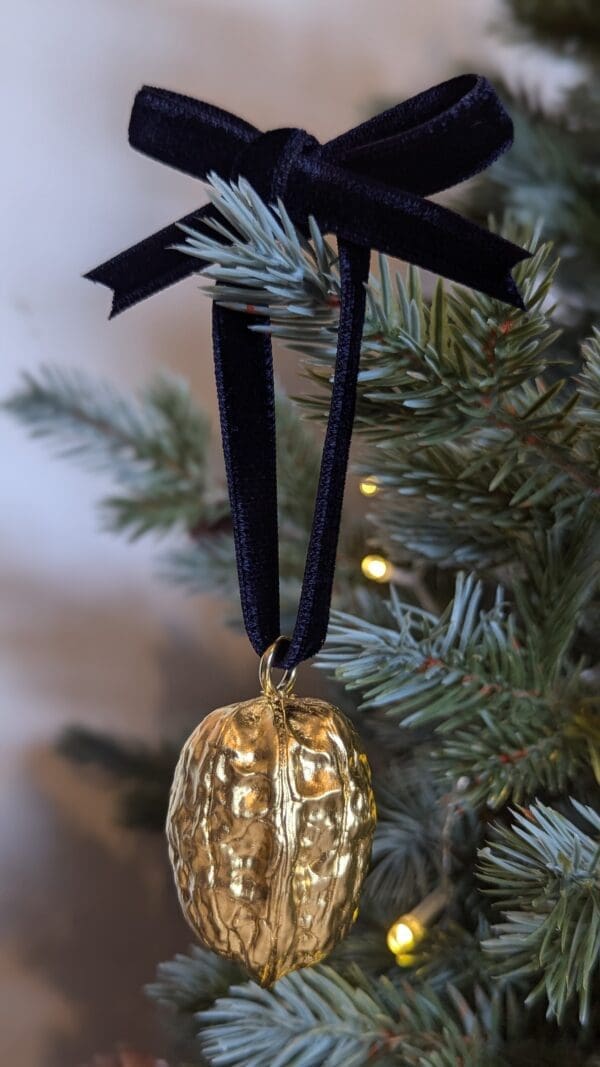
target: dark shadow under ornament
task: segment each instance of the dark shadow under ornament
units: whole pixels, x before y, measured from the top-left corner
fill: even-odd
[[[351,926],[368,861],[375,817],[368,764],[352,727],[338,710],[321,701],[292,696],[290,674],[276,687],[271,678],[272,665],[293,673],[299,663],[320,651],[326,637],[345,478],[353,421],[371,248],[393,255],[521,308],[523,304],[510,272],[529,252],[426,199],[489,166],[512,142],[512,123],[490,83],[476,75],[464,75],[425,91],[323,145],[300,129],[278,129],[263,133],[237,117],[211,105],[160,89],[143,88],[135,99],[129,133],[132,146],[199,179],[214,171],[227,181],[244,176],[267,204],[281,198],[292,221],[304,232],[312,215],[323,233],[334,233],[338,239],[341,301],[331,402],[296,625],[290,639],[280,637],[275,415],[271,341],[268,333],[250,331],[251,316],[213,304],[213,340],[216,380],[243,616],[248,637],[261,659],[262,697],[213,712],[201,723],[185,745],[174,778],[167,832],[180,899],[187,918],[207,946],[243,963],[262,984],[269,984],[287,971],[321,960]],[[202,268],[200,260],[172,247],[180,241],[182,223],[201,231],[218,213],[212,203],[139,243],[86,275],[114,289],[113,315]]]

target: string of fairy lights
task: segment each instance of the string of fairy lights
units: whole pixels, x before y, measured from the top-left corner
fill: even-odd
[[[381,583],[392,581],[394,568],[390,561],[380,554],[366,554],[361,561],[361,569],[363,574],[367,579]],[[381,489],[378,479],[373,475],[363,479],[359,483],[359,489],[362,495],[368,498],[375,496]]]
[[[448,894],[444,886],[438,886],[408,913],[404,914],[394,921],[387,934],[387,945],[399,966],[411,966],[416,962],[415,951],[421,941],[425,938],[428,929],[444,909],[448,901]],[[396,569],[389,559],[379,554],[371,553],[364,556],[361,561],[361,571],[367,579],[380,583],[393,582]],[[362,495],[368,498],[374,497],[380,492],[381,486],[376,476],[369,476],[359,481],[359,489]]]

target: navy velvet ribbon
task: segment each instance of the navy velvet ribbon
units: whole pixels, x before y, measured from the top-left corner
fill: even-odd
[[[464,75],[426,90],[323,145],[303,130],[283,128],[263,133],[237,117],[212,105],[164,90],[146,87],[136,95],[129,130],[131,146],[158,160],[202,179],[212,171],[229,180],[243,175],[268,204],[281,197],[293,221],[304,230],[311,214],[323,231],[337,235],[340,261],[341,306],[331,404],[297,620],[290,642],[280,646],[278,665],[290,668],[319,651],[326,636],[344,486],[353,421],[370,249],[376,248],[521,308],[522,302],[510,271],[528,252],[426,198],[488,167],[512,143],[512,123],[488,80],[476,75]],[[280,635],[275,425],[272,355],[269,335],[248,330],[252,316],[213,305],[213,338],[216,379],[244,623],[253,648],[260,654]],[[182,223],[202,232],[217,210],[210,204],[128,249],[85,276],[110,287],[114,294],[111,316],[202,268],[199,259],[171,247],[180,243]]]

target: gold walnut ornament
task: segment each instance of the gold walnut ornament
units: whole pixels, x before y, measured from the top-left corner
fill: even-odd
[[[277,642],[261,658],[260,673],[262,696],[213,711],[196,728],[183,747],[174,775],[167,821],[169,849],[180,902],[187,920],[205,947],[242,964],[258,983],[267,987],[288,972],[321,961],[348,932],[356,918],[361,885],[369,863],[375,820],[375,809],[369,765],[353,726],[337,708],[321,700],[292,695],[295,670],[286,672],[276,685],[270,673]]]

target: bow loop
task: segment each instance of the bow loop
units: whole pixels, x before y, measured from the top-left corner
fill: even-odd
[[[212,170],[226,177],[232,172],[236,158],[245,146],[250,144],[260,136],[260,131],[242,119],[220,108],[187,96],[148,86],[144,86],[135,96],[129,127],[129,142],[135,149],[156,160],[203,180]]]
[[[511,145],[513,132],[512,122],[488,80],[481,76],[470,74],[457,77],[423,92],[383,112],[324,145],[322,156],[350,170],[404,191],[425,195],[440,191],[464,180],[484,169]]]

